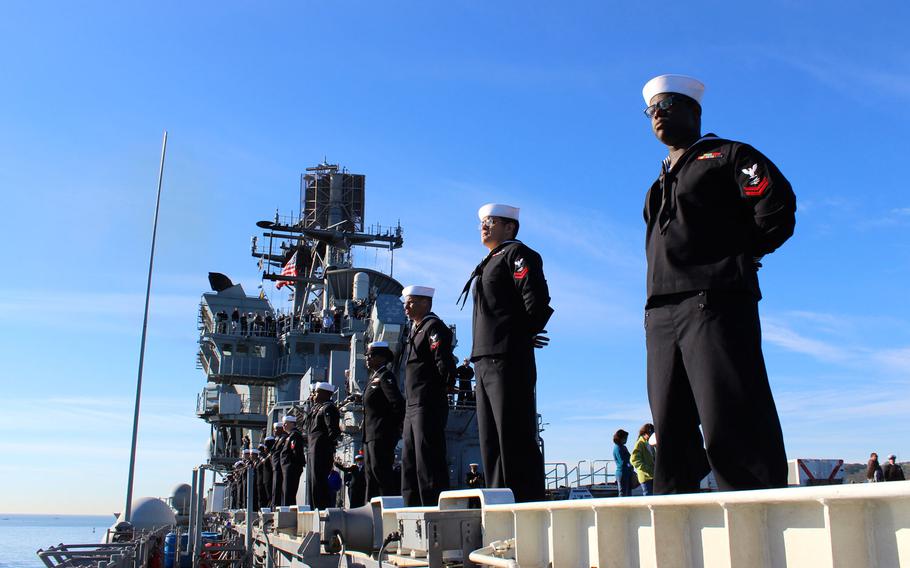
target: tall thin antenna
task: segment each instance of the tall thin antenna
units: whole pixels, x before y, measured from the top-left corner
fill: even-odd
[[[151,284],[158,222],[167,139],[167,131],[164,130],[159,171],[156,204],[154,219],[145,303],[144,318],[141,339],[135,405],[133,421],[132,439],[125,509],[123,520],[130,521],[137,444],[142,380],[147,332]]]

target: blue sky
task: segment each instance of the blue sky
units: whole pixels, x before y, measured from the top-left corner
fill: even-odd
[[[347,3],[164,2],[146,6],[96,2],[7,4],[0,22],[0,189],[4,198],[3,261],[0,265],[0,341],[5,346],[0,405],[0,475],[14,491],[0,496],[0,511],[105,513],[122,509],[151,222],[162,129],[170,132],[146,363],[136,495],[165,495],[203,459],[207,428],[193,413],[204,379],[194,365],[197,305],[209,270],[225,272],[253,293],[259,281],[248,247],[255,221],[295,210],[300,172],[325,157],[367,176],[367,223],[403,224],[406,246],[394,256],[396,278],[438,287],[436,312],[458,326],[462,355],[470,343],[470,316],[453,305],[466,276],[485,252],[477,239],[476,207],[491,200],[522,207],[522,238],[543,255],[555,309],[551,346],[539,354],[539,405],[546,422],[547,461],[608,458],[613,430],[634,430],[649,418],[644,382],[644,274],[642,202],[665,151],[650,132],[639,89],[648,78],[665,71],[695,75],[706,83],[703,129],[751,143],[776,162],[795,187],[799,205],[796,235],[766,261],[761,276],[765,354],[791,457],[836,457],[860,462],[873,450],[910,459],[910,313],[906,282],[910,276],[910,204],[904,174],[910,95],[910,57],[904,29],[910,10],[903,2],[869,6],[835,2],[689,3],[667,6],[606,2]],[[365,266],[385,268],[389,258],[372,251],[359,256]],[[275,305],[286,305],[286,294],[271,292]]]

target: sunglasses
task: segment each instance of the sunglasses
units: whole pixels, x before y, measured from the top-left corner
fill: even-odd
[[[652,118],[657,114],[658,110],[667,111],[672,108],[673,105],[684,100],[679,98],[675,95],[672,95],[658,102],[647,107],[643,112],[648,118]]]
[[[478,229],[490,228],[496,224],[497,224],[497,220],[491,217],[487,217],[482,220],[479,225]]]

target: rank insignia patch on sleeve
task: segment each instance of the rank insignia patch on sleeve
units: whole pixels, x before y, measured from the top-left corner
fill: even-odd
[[[518,258],[514,263],[515,270],[513,275],[515,279],[520,280],[526,277],[528,269],[523,258]]]
[[[439,340],[438,334],[435,333],[430,335],[430,348],[431,350],[435,350],[439,345],[440,341]]]
[[[758,175],[758,164],[754,164],[750,167],[741,169],[741,172],[746,175],[749,179],[743,186],[743,190],[746,196],[755,197],[761,196],[767,188],[769,184],[768,178]]]

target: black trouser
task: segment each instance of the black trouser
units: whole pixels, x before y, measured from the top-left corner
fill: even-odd
[[[271,488],[271,507],[274,509],[283,504],[283,474],[280,462],[277,464],[273,462]]]
[[[446,403],[429,406],[408,405],[405,416],[403,434],[401,491],[405,506],[437,506],[439,493],[449,488],[449,477],[446,453],[445,428],[449,411]]]
[[[746,293],[709,291],[652,298],[645,313],[648,394],[657,440],[654,482],[655,494],[681,493],[698,491],[701,479],[713,469],[719,490],[732,490],[783,487],[787,485],[787,465],[781,428],[769,384],[761,348],[761,333],[756,297]]]
[[[257,483],[259,490],[259,500],[260,508],[271,507],[271,494],[270,494],[272,482],[271,468],[271,464],[269,461],[265,461],[257,468]]]
[[[281,474],[282,484],[281,489],[282,505],[287,506],[292,506],[297,505],[296,498],[302,471],[302,465],[288,464],[282,464],[281,469]]]
[[[348,486],[348,490],[349,508],[356,508],[365,504],[366,500],[366,481],[364,477],[364,471],[354,472]]]
[[[252,500],[252,510],[256,511],[260,508],[259,495],[259,473],[255,467],[251,467],[252,473],[252,487],[248,486],[247,490],[251,492]]]
[[[334,495],[329,486],[328,477],[333,467],[334,443],[327,436],[314,437],[312,433],[308,444],[307,465],[307,474],[310,508],[323,510],[335,506]]]
[[[525,353],[483,357],[475,361],[476,383],[475,389],[480,447],[487,488],[511,488],[516,502],[539,501],[545,499],[545,483],[543,457],[538,444],[537,418],[535,388],[536,384],[536,367],[532,348]]]
[[[377,496],[389,496],[397,494],[399,485],[394,476],[393,467],[395,447],[398,441],[397,437],[383,438],[374,439],[364,443],[364,472],[366,479],[366,490],[367,500]]]

